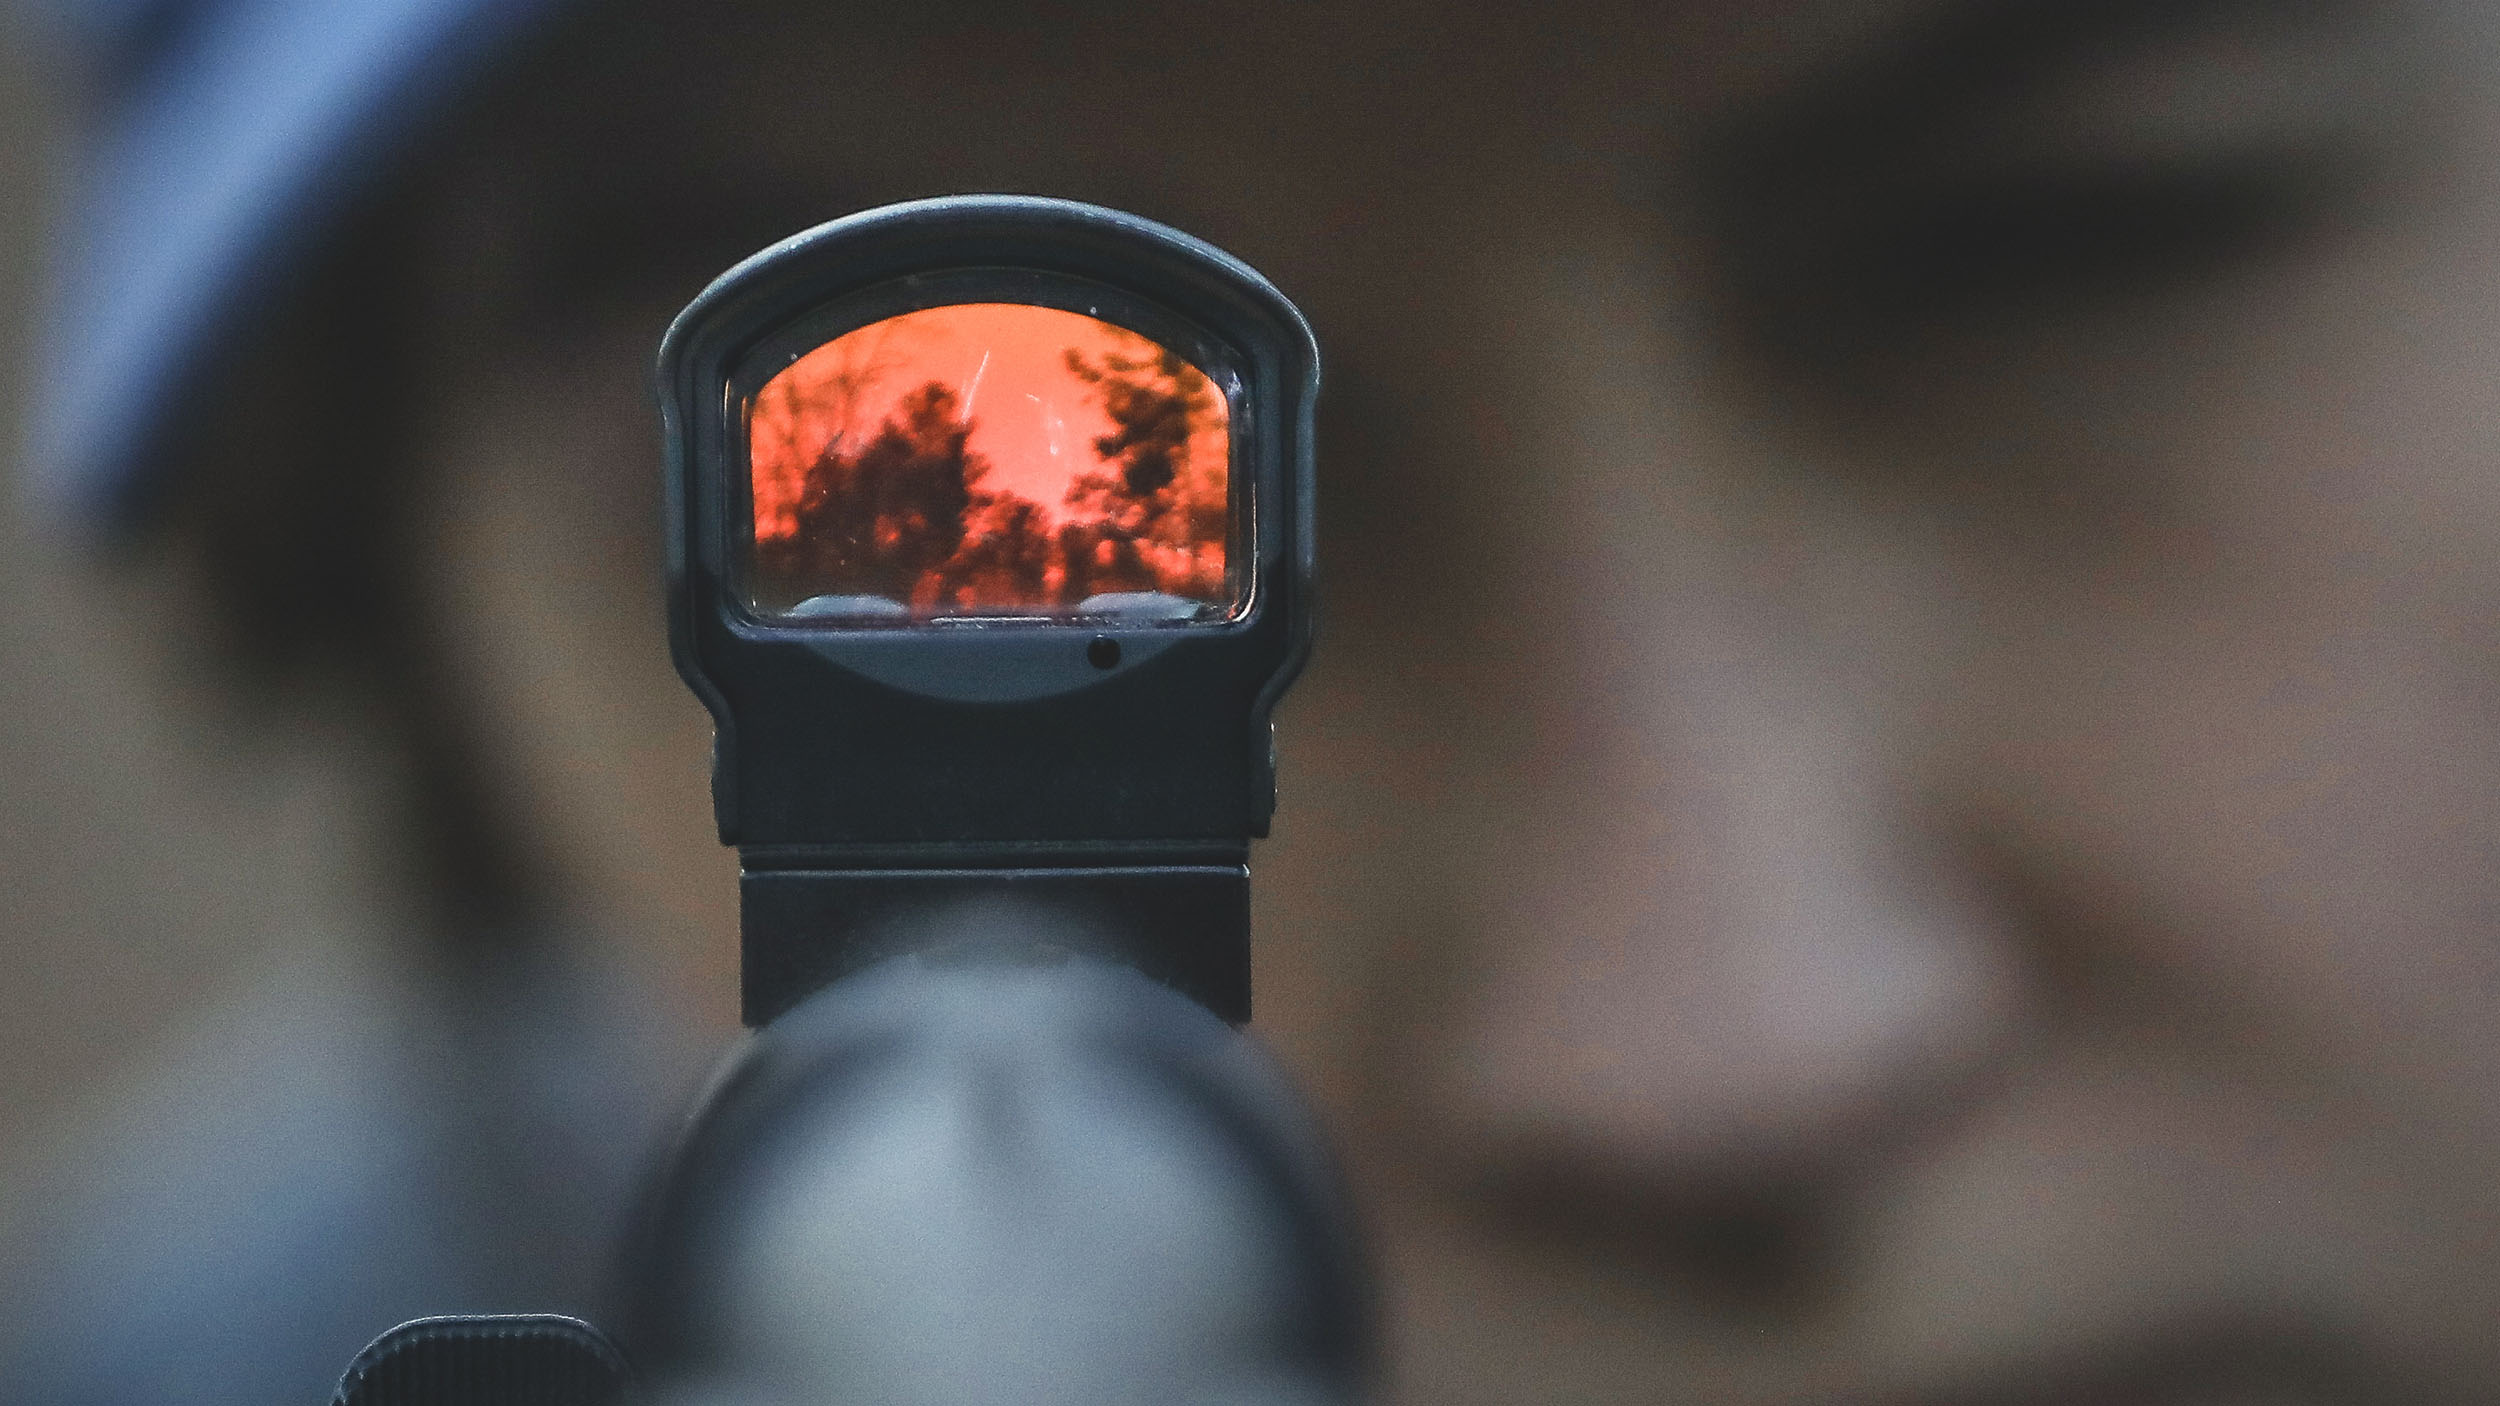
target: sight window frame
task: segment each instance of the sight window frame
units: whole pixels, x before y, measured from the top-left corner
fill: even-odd
[[[851,863],[860,856],[959,859],[997,849],[1126,863],[1143,854],[1232,854],[1265,828],[1275,800],[1271,709],[1304,664],[1314,627],[1316,342],[1302,313],[1255,268],[1203,241],[1139,216],[1059,199],[987,194],[910,202],[844,217],[770,246],[717,278],[671,324],[655,369],[668,459],[663,480],[667,601],[674,662],[715,721],[714,799],[723,837],[757,863]],[[1240,606],[1231,619],[1158,622],[1149,616],[912,618],[911,627],[769,616],[747,606],[745,570],[754,535],[747,402],[791,355],[888,315],[977,301],[1017,303],[1091,315],[1168,347],[1207,373],[1226,399],[1232,532],[1225,567],[1239,572]]]

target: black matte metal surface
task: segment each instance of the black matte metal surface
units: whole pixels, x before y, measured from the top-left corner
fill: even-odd
[[[1248,870],[1235,864],[1076,868],[823,870],[750,870],[742,875],[742,1017],[749,1026],[763,1026],[825,985],[890,957],[911,952],[938,964],[953,959],[1054,961],[1072,955],[1122,961],[1237,1025],[1250,1019]]]

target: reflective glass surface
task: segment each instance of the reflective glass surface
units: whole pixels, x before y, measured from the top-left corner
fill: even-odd
[[[920,310],[857,328],[800,357],[761,387],[748,406],[753,545],[745,592],[750,606],[763,615],[866,623],[947,617],[1058,616],[1180,623],[1228,618],[1242,601],[1244,575],[1228,560],[1232,531],[1228,405],[1203,370],[1158,342],[1083,314],[1019,304],[977,303]]]

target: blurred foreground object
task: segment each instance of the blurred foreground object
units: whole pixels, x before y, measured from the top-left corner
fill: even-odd
[[[632,1345],[662,1401],[773,1403],[1227,1403],[1319,1403],[1357,1400],[1371,1370],[1361,1279],[1341,1199],[1312,1127],[1276,1070],[1237,1032],[1170,990],[1107,963],[992,960],[950,967],[907,958],[829,989],[764,1031],[719,1083],[665,1191],[639,1279],[641,1324]]]
[[[428,1402],[456,1401],[465,1406],[611,1406],[627,1389],[625,1363],[602,1334],[579,1320],[556,1315],[512,1315],[491,1317],[416,1320],[390,1330],[363,1352],[343,1377],[334,1406],[419,1406]]]

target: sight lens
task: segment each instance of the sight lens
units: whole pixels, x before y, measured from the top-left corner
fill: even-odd
[[[855,625],[906,624],[941,618],[1055,617],[1180,625],[1229,619],[1244,605],[1245,577],[1230,558],[1235,514],[1229,408],[1223,391],[1182,353],[1140,334],[1081,313],[1013,303],[967,303],[923,309],[857,327],[800,356],[759,388],[747,405],[752,545],[745,591],[749,607],[765,617]]]

